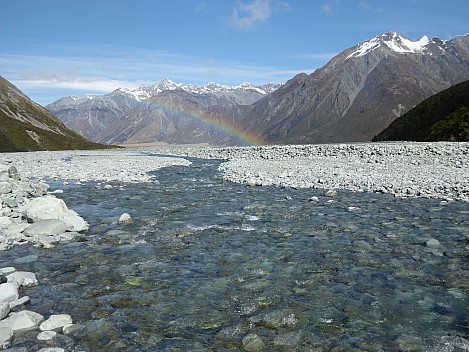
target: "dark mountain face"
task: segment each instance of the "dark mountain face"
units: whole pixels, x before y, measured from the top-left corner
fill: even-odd
[[[103,146],[90,142],[78,134],[70,130],[46,109],[32,101],[17,88],[1,76],[0,78],[0,152],[44,150],[79,149],[89,149],[103,147]]]
[[[446,88],[469,78],[469,35],[458,37],[450,41],[444,42],[438,39],[423,38],[417,42],[413,42],[395,33],[387,33],[349,49],[336,56],[325,66],[310,75],[300,74],[289,81],[276,91],[255,103],[250,114],[242,121],[246,130],[263,138],[268,143],[321,143],[363,141],[369,141],[394,120],[426,98]]]
[[[250,110],[251,104],[278,88],[278,83],[259,87],[246,84],[236,87],[228,87],[213,83],[202,86],[177,84],[168,80],[163,80],[153,87],[142,87],[134,91],[119,89],[110,94],[98,96],[66,97],[46,107],[55,114],[70,128],[94,141],[109,144],[130,144],[158,142],[178,144],[207,143],[217,145],[239,144],[241,142],[230,136],[229,130],[238,123]]]
[[[398,141],[402,140],[411,141],[469,141],[469,81],[465,81],[442,91],[425,100],[411,110],[395,120],[385,129],[374,138],[373,141]]]

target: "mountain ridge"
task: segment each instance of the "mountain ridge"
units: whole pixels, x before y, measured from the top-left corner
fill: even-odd
[[[43,107],[34,102],[9,81],[0,76],[0,152],[6,152],[44,150],[81,149],[89,149],[104,148],[105,146],[90,142],[80,135],[67,128],[62,122]]]
[[[118,89],[105,96],[87,96],[54,103],[46,106],[69,127],[91,139],[103,143],[133,143],[157,141],[180,144],[185,143],[237,144],[236,138],[212,128],[211,124],[239,129],[244,133],[268,144],[294,144],[356,142],[369,141],[397,118],[430,96],[460,82],[469,79],[469,34],[444,41],[436,37],[432,38],[425,36],[413,41],[396,32],[387,32],[353,46],[334,56],[327,64],[310,74],[300,73],[282,85],[278,85],[269,90],[248,84],[232,87],[212,83],[202,86],[186,85],[165,79],[152,86],[144,86],[134,90]]]
[[[310,74],[299,74],[287,82],[278,90],[254,103],[252,111],[242,122],[246,131],[250,131],[270,144],[285,143],[299,144],[368,141],[387,126],[396,118],[426,98],[444,89],[469,78],[469,35],[456,37],[448,41],[443,41],[437,38],[428,38],[413,42],[394,32],[388,32],[345,50],[334,57],[324,66]]]
[[[153,142],[157,141],[167,143],[181,144],[194,143],[207,143],[216,144],[224,142],[229,143],[238,143],[229,139],[229,131],[241,118],[246,112],[251,104],[277,88],[281,84],[275,83],[258,86],[246,83],[236,86],[226,86],[212,82],[202,86],[175,83],[166,78],[154,85],[140,87],[134,90],[119,88],[108,94],[102,95],[87,95],[80,97],[64,97],[46,107],[59,117],[68,127],[94,141],[109,144],[133,144]],[[219,130],[209,125],[223,126]]]

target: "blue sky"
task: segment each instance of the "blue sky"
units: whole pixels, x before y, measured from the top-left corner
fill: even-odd
[[[11,81],[36,102],[45,105],[67,95],[80,95],[88,93],[107,93],[119,87],[135,88],[144,84],[153,84],[165,77],[179,83],[205,84],[212,81],[228,85],[237,85],[247,81],[256,84],[271,82],[284,82],[300,72],[310,73],[322,66],[334,55],[360,42],[389,31],[397,31],[413,41],[425,35],[446,40],[469,32],[469,0],[396,0],[390,1],[354,0],[10,0],[1,3],[0,40],[0,75]]]

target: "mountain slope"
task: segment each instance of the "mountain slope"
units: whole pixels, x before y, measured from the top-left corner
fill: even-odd
[[[74,132],[65,127],[59,120],[43,107],[33,102],[17,88],[7,80],[0,76],[0,152],[28,151],[39,150],[85,149],[91,149],[103,146],[91,142]]]
[[[196,143],[223,144],[236,144],[241,142],[230,136],[230,131],[250,109],[250,105],[278,88],[278,83],[256,87],[247,83],[233,87],[210,83],[203,86],[179,84],[166,79],[153,86],[143,86],[135,90],[119,89],[107,95],[62,98],[46,107],[62,120],[66,126],[94,141],[109,144],[145,143],[158,141],[175,144]]]
[[[394,120],[426,98],[444,89],[469,78],[469,35],[461,36],[445,42],[435,38],[431,39],[424,37],[415,42],[411,41],[396,33],[386,33],[346,50],[335,57],[327,64],[310,75],[300,74],[289,81],[276,91],[255,103],[251,112],[243,121],[245,130],[255,134],[270,143],[321,143],[363,141],[369,141]]]
[[[425,100],[414,108],[395,120],[383,131],[373,138],[373,141],[395,141],[399,140],[416,141],[446,141],[450,140],[461,141],[469,141],[469,81],[466,81],[449,88]]]

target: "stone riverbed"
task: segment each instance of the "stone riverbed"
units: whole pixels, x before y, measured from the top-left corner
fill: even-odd
[[[74,236],[60,237],[51,243],[30,235],[0,251],[0,267],[9,275],[14,272],[34,273],[27,285],[17,285],[18,297],[29,297],[20,308],[43,316],[36,329],[16,332],[8,342],[11,351],[100,351],[436,351],[469,351],[468,287],[469,213],[467,202],[468,144],[393,144],[193,149],[155,149],[89,152],[54,152],[0,155],[0,161],[17,168],[18,174],[30,187],[23,198],[15,196],[16,209],[11,192],[2,196],[2,216],[25,227],[34,225],[24,212],[24,206],[36,199],[49,197],[64,200],[68,211],[85,220],[88,228],[81,231],[64,230]],[[44,321],[53,322],[58,316],[69,321],[59,328],[39,328]],[[386,174],[404,172],[397,181]],[[161,153],[186,156],[162,158]],[[426,170],[437,165],[434,173]]]

